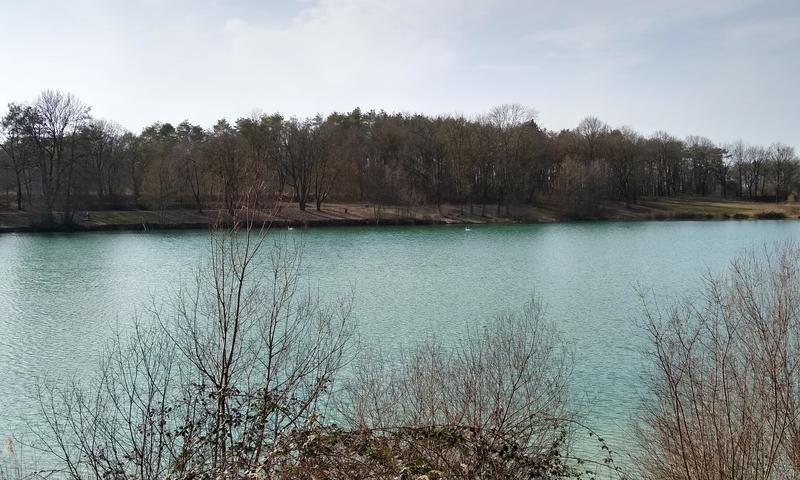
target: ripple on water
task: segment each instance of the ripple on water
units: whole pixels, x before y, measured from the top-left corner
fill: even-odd
[[[392,350],[434,332],[450,339],[461,338],[467,325],[482,325],[501,312],[518,308],[535,292],[547,302],[549,315],[575,350],[574,385],[579,402],[591,409],[590,422],[617,450],[630,444],[630,421],[640,397],[641,339],[636,326],[639,305],[635,290],[640,284],[665,297],[690,293],[707,267],[719,271],[742,249],[794,238],[800,231],[799,222],[594,222],[567,224],[498,226],[476,225],[468,233],[461,227],[334,228],[292,232],[302,239],[307,286],[329,298],[355,291],[357,316],[363,341]],[[59,235],[17,234],[0,237],[0,437],[21,429],[21,418],[32,413],[29,398],[34,381],[42,376],[59,377],[90,372],[115,326],[128,327],[134,314],[181,282],[204,260],[208,245],[205,232],[114,233]]]

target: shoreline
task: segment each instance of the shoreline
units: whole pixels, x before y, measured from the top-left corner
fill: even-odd
[[[211,222],[194,222],[158,223],[147,223],[147,226],[127,223],[113,224],[92,224],[80,223],[69,225],[55,225],[51,226],[31,225],[12,227],[0,226],[0,234],[9,233],[71,233],[117,231],[142,231],[167,230],[201,230],[210,228]],[[278,219],[271,221],[267,220],[266,223],[271,223],[271,228],[281,227],[304,228],[346,227],[385,226],[415,226],[461,224],[457,222],[451,222],[429,219],[400,218],[396,219],[384,219],[377,222],[373,220],[347,219],[312,221],[303,221]],[[485,224],[492,223],[523,223],[521,222],[485,222]],[[230,226],[230,222],[223,222],[221,226]]]
[[[542,203],[513,208],[511,216],[491,215],[497,212],[497,205],[473,206],[473,214],[466,213],[467,206],[455,205],[407,207],[381,206],[366,204],[326,204],[321,211],[308,210],[302,211],[294,205],[282,204],[275,215],[258,219],[272,224],[272,228],[281,227],[304,228],[339,227],[451,225],[564,223],[594,221],[644,221],[775,220],[800,218],[800,205],[740,201],[720,199],[650,199],[631,205],[609,202],[598,205],[592,214],[577,216],[556,205]],[[36,212],[0,212],[0,233],[55,233],[109,231],[194,230],[207,229],[219,220],[219,212],[174,209],[160,212],[148,210],[125,210],[89,211],[87,216],[71,225],[40,225]],[[223,218],[222,225],[231,225]]]

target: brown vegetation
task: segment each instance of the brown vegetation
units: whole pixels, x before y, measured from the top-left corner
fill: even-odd
[[[397,114],[358,110],[304,119],[286,118],[279,114],[246,116],[232,123],[222,119],[210,129],[184,121],[177,125],[157,122],[134,134],[109,121],[90,118],[88,107],[70,94],[46,90],[33,102],[10,105],[0,125],[0,205],[6,210],[27,211],[43,225],[82,223],[85,212],[145,210],[163,214],[172,210],[225,211],[230,214],[244,195],[264,205],[277,201],[295,203],[300,211],[324,211],[328,202],[410,209],[457,205],[462,215],[519,219],[536,205],[551,205],[562,218],[608,218],[605,206],[620,203],[632,211],[647,198],[715,197],[780,202],[797,195],[798,159],[792,147],[777,143],[767,148],[747,146],[740,142],[722,147],[701,136],[681,140],[660,131],[647,138],[628,128],[613,128],[590,116],[572,130],[548,131],[537,123],[534,111],[516,104],[498,106],[475,118]]]
[[[651,306],[645,324],[650,340],[653,367],[649,379],[649,390],[639,434],[642,445],[640,465],[644,477],[661,480],[718,479],[763,479],[796,478],[800,471],[798,407],[800,388],[800,309],[800,249],[790,244],[776,253],[754,252],[734,261],[727,276],[708,276],[702,298],[698,301],[687,301],[662,311]]]

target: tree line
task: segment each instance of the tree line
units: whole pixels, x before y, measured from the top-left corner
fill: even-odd
[[[312,207],[319,211],[327,200],[408,206],[453,203],[468,206],[470,213],[514,216],[515,207],[536,202],[552,202],[577,215],[588,214],[605,200],[636,204],[642,197],[715,196],[780,201],[788,199],[798,188],[798,157],[793,147],[778,142],[766,147],[739,142],[723,145],[699,135],[681,139],[662,131],[646,137],[629,127],[613,128],[593,116],[585,118],[574,129],[547,130],[537,122],[535,111],[518,104],[500,105],[477,117],[410,114],[360,110],[306,118],[286,117],[280,114],[254,114],[231,122],[222,118],[211,129],[185,121],[178,124],[155,122],[136,134],[111,121],[91,117],[90,107],[71,94],[47,90],[34,101],[10,104],[0,123],[0,186],[7,209],[40,211],[44,222],[72,222],[77,211],[113,209],[234,209],[244,196],[266,203],[277,199],[296,202],[301,210]]]

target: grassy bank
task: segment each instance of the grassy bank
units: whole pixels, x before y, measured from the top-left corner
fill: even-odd
[[[313,209],[302,211],[294,204],[283,204],[270,219],[273,225],[299,227],[389,225],[432,225],[436,224],[535,223],[580,220],[644,220],[767,219],[800,218],[800,204],[738,201],[724,199],[694,198],[672,199],[643,199],[636,204],[627,205],[623,202],[603,202],[587,213],[577,214],[561,205],[545,203],[497,209],[497,205],[473,205],[472,209],[467,205],[456,205],[401,207],[364,204],[326,204],[319,213]],[[51,227],[41,226],[39,213],[32,211],[0,211],[0,232],[139,230],[172,229],[196,229],[205,228],[219,217],[217,211],[176,210],[162,211],[140,210],[79,212],[73,225]]]

